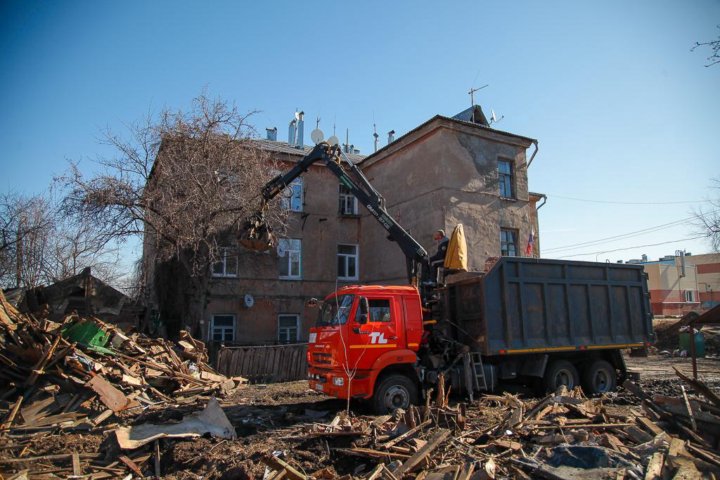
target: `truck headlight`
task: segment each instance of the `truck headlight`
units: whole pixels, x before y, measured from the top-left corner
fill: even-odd
[[[333,385],[338,386],[343,386],[344,384],[344,378],[340,377],[333,377],[332,381]]]

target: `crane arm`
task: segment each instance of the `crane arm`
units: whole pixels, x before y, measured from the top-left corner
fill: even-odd
[[[347,188],[381,225],[388,233],[388,237],[397,243],[403,252],[407,260],[408,276],[412,284],[417,284],[423,271],[429,267],[428,253],[386,210],[383,197],[374,188],[356,165],[351,162],[338,146],[331,146],[323,142],[315,146],[312,151],[285,173],[277,176],[268,182],[262,189],[263,206],[282,192],[294,180],[306,172],[311,165],[321,162],[338,178],[339,182]],[[246,223],[246,229],[256,234],[264,229],[269,232],[263,218],[262,211],[256,214]],[[244,246],[252,246],[243,241]]]

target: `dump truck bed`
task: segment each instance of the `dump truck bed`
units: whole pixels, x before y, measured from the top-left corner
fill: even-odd
[[[449,286],[451,313],[457,325],[456,333],[459,340],[485,355],[498,355],[632,347],[641,346],[653,341],[652,318],[646,276],[641,265],[633,265],[552,260],[512,257],[502,257],[487,274],[463,280]]]

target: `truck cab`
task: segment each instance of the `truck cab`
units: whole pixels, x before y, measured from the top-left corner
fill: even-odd
[[[419,389],[418,377],[416,371],[417,355],[423,334],[423,320],[421,299],[417,289],[411,286],[350,286],[343,288],[328,296],[323,302],[316,325],[310,330],[308,350],[309,380],[310,388],[338,398],[371,399],[377,410],[390,410],[408,405],[417,401]]]

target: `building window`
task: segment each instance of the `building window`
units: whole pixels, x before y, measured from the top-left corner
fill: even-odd
[[[281,194],[281,204],[284,209],[294,212],[303,212],[303,183],[302,178],[297,178],[291,182]]]
[[[338,265],[338,279],[343,280],[358,280],[358,245],[338,245],[337,253]]]
[[[278,343],[295,343],[299,341],[299,315],[289,314],[282,314],[278,316]]]
[[[695,297],[695,291],[691,290],[688,290],[684,291],[684,296],[685,302],[690,303],[694,303],[696,302]]]
[[[499,190],[500,196],[504,198],[515,198],[513,183],[513,173],[512,164],[510,161],[498,160],[498,168]]]
[[[212,273],[213,277],[236,277],[238,272],[238,258],[236,249],[225,247],[218,248],[218,256],[217,261],[213,264]]]
[[[357,199],[351,192],[349,188],[344,185],[340,184],[339,187],[339,209],[340,215],[351,216],[358,215],[358,204]]]
[[[213,315],[210,331],[210,340],[217,342],[230,342],[234,341],[235,325],[235,315]]]
[[[279,259],[279,274],[281,279],[297,279],[301,278],[301,239],[279,239],[277,248],[277,252]]]
[[[517,230],[513,229],[509,229],[501,228],[500,234],[501,248],[501,256],[517,256],[517,240],[518,234]]]

